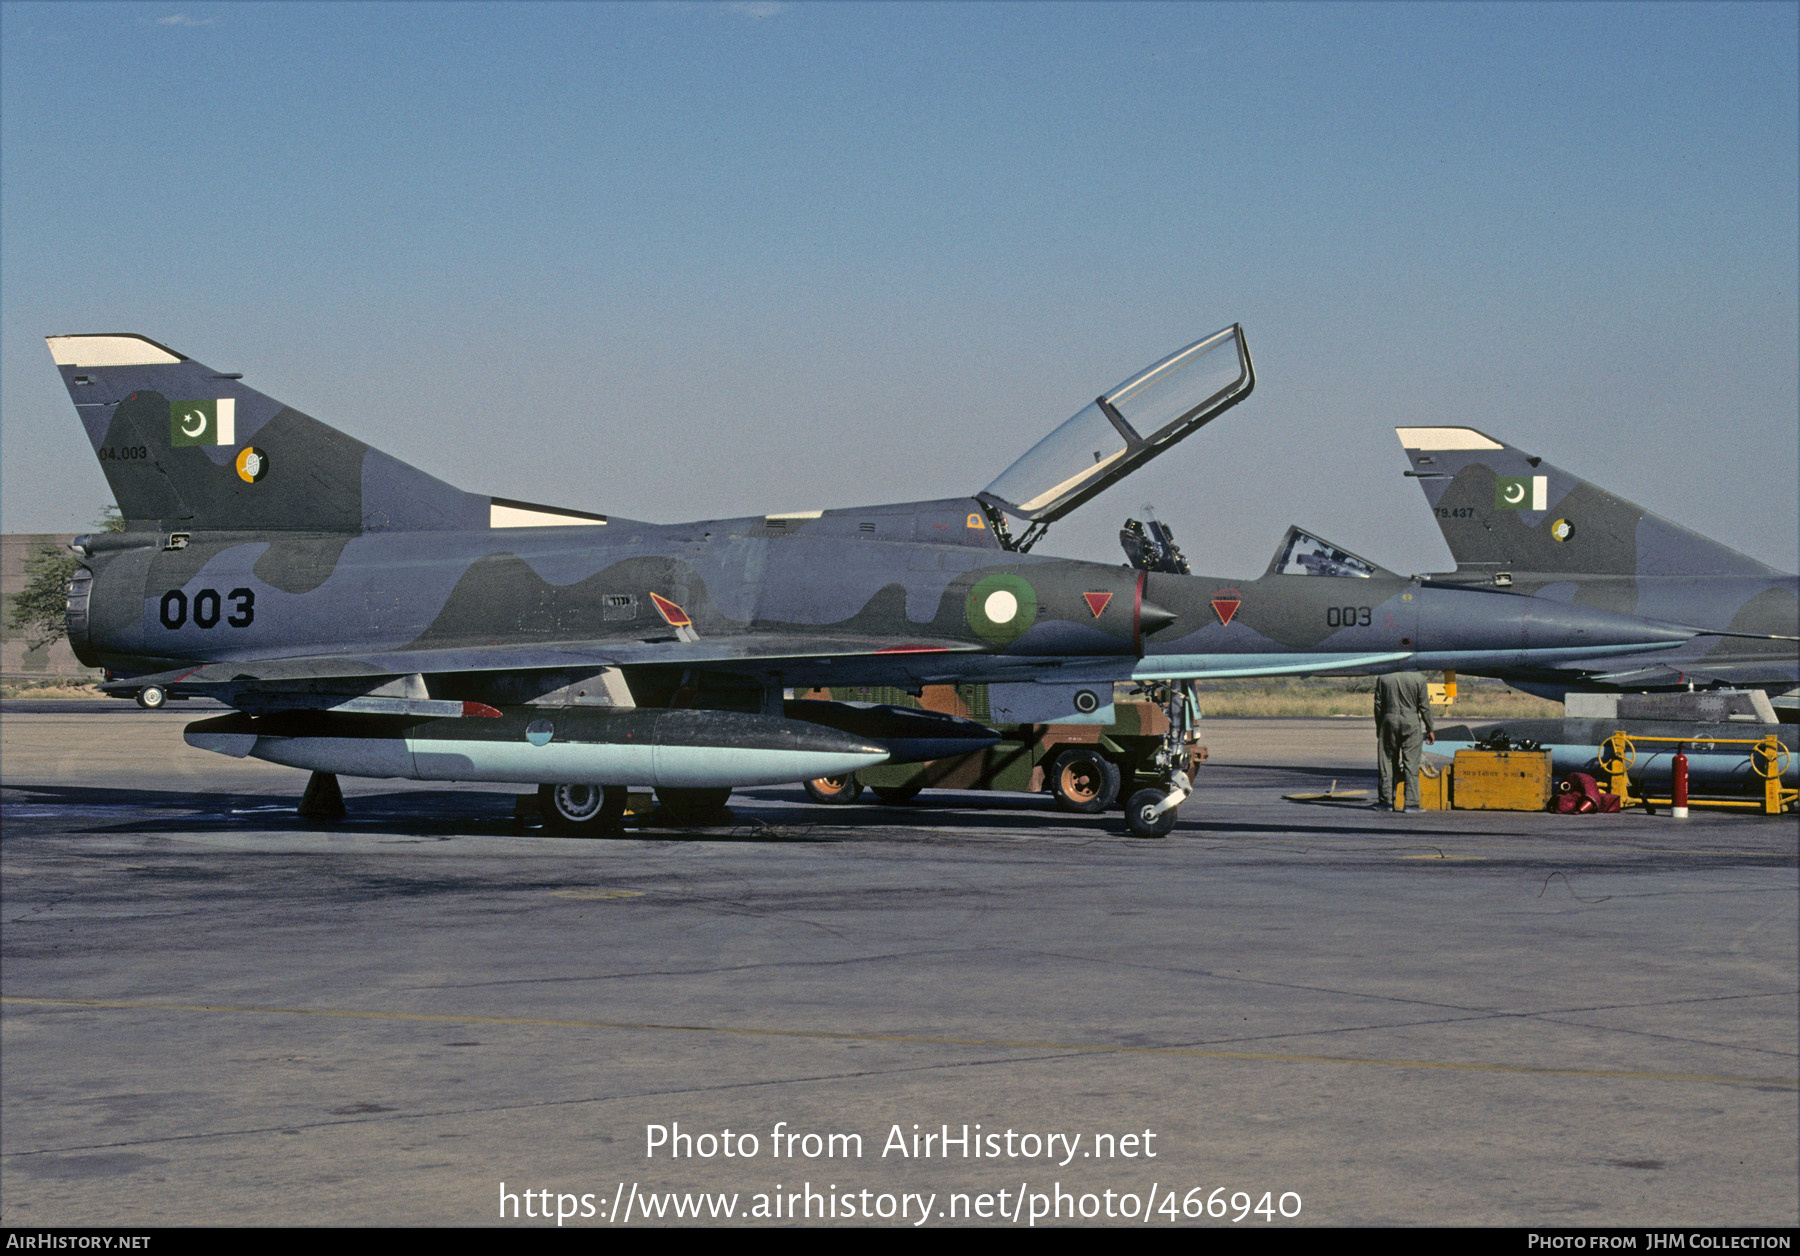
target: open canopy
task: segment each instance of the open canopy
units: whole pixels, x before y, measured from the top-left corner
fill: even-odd
[[[1254,384],[1253,369],[1240,326],[1234,324],[1165,358],[1095,400],[1034,446],[978,495],[985,503],[1041,527],[1065,514],[1117,482],[1248,395]]]

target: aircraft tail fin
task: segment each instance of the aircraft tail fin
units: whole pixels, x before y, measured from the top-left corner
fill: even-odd
[[[244,385],[238,375],[220,373],[138,334],[49,336],[48,344],[130,530],[284,530],[351,533],[370,531],[467,529],[527,525],[537,511],[539,522],[604,522],[604,518],[492,499],[456,488]]]
[[[1781,575],[1766,565],[1474,429],[1463,427],[1413,427],[1396,429],[1409,461],[1408,476],[1418,479],[1461,574],[1496,574],[1502,572],[1562,573],[1570,577],[1607,576]]]

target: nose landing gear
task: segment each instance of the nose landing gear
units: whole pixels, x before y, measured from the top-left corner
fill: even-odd
[[[1126,802],[1125,817],[1132,834],[1142,838],[1159,838],[1167,835],[1175,826],[1178,808],[1194,791],[1188,772],[1192,764],[1192,752],[1200,711],[1193,681],[1153,685],[1146,692],[1163,706],[1168,717],[1168,729],[1151,762],[1162,778],[1157,786],[1137,790]]]

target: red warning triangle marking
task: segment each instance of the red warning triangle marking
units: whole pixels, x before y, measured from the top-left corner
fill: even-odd
[[[1228,625],[1235,614],[1242,604],[1242,597],[1228,597],[1222,593],[1212,599],[1211,604],[1218,615],[1222,625]]]
[[[1087,592],[1082,595],[1095,618],[1099,618],[1114,595],[1109,592]]]
[[[691,620],[683,609],[676,603],[653,592],[648,593],[656,610],[669,625],[676,628],[691,627]]]

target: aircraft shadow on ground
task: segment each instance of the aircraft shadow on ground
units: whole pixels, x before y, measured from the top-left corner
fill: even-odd
[[[330,822],[298,815],[298,799],[265,794],[242,795],[162,789],[8,784],[1,812],[10,824],[21,821],[20,811],[35,806],[53,806],[64,823],[81,818],[92,833],[149,835],[257,832],[358,836],[453,837],[516,837],[568,841],[568,836],[545,829],[538,820],[515,818],[515,793],[460,790],[416,790],[354,794],[346,799],[347,816]],[[652,813],[611,840],[697,840],[759,843],[839,841],[839,835],[815,831],[830,825],[809,814],[806,823],[771,823],[740,811],[704,825],[671,824]]]
[[[344,819],[328,822],[298,815],[298,797],[93,786],[9,785],[3,810],[15,822],[23,808],[53,806],[64,824],[80,818],[92,833],[149,834],[263,832],[448,838],[466,836],[568,839],[533,820],[515,819],[515,792],[417,789],[348,795]],[[1094,816],[1059,812],[1038,796],[954,792],[898,806],[878,804],[818,805],[793,792],[744,791],[745,806],[732,807],[720,819],[698,824],[672,822],[656,814],[629,818],[620,840],[697,840],[754,843],[798,842],[813,843],[854,840],[857,829],[916,830],[918,836],[970,834],[1003,825],[1008,831],[1039,835],[1089,829],[1094,836],[1122,834],[1124,821],[1116,810]]]
[[[514,791],[418,790],[351,794],[343,820],[325,821],[298,815],[298,799],[275,795],[89,786],[7,785],[7,821],[22,821],[21,808],[50,805],[67,821],[83,818],[91,832],[146,834],[262,832],[450,838],[464,836],[569,839],[531,819],[516,818]],[[1083,836],[1118,836],[1125,830],[1118,810],[1092,815],[1064,813],[1039,796],[946,791],[898,806],[872,802],[833,806],[815,804],[786,791],[744,791],[744,800],[756,805],[734,807],[717,820],[697,824],[672,822],[656,813],[629,819],[621,840],[696,840],[758,843],[853,841],[857,829],[914,830],[919,837],[971,835],[1002,825],[1010,832],[1033,836],[1084,830]],[[1468,832],[1370,812],[1365,806],[1349,805],[1317,816],[1317,822],[1256,822],[1209,814],[1205,785],[1188,804],[1174,835],[1322,837],[1468,837]],[[1337,779],[1349,786],[1366,784],[1350,773]]]
[[[94,821],[93,832],[122,833],[218,833],[249,829],[282,832],[406,833],[411,835],[512,834],[512,795],[457,791],[413,791],[353,796],[346,819],[329,823],[298,815],[298,799],[266,794],[236,794],[163,789],[8,784],[5,809],[14,820],[23,806],[53,804],[70,819],[81,817]]]

